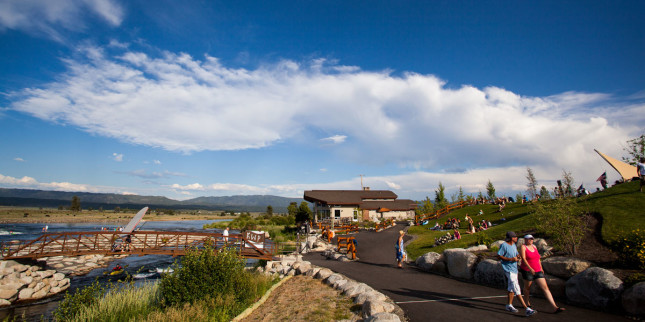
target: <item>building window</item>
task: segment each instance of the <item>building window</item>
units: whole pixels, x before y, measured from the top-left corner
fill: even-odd
[[[359,220],[358,219],[358,210],[356,209],[355,208],[353,212],[354,220],[355,221]]]
[[[341,210],[337,209],[335,211],[334,209],[335,216],[336,218],[340,218],[341,216]]]

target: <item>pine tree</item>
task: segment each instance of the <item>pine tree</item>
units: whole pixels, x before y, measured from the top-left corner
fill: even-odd
[[[445,187],[441,184],[443,183],[439,182],[438,188],[435,192],[435,198],[434,209],[440,209],[445,207],[448,203],[448,201],[445,196]]]
[[[489,180],[486,187],[488,198],[491,200],[496,200],[495,189],[491,181]]]
[[[529,196],[532,201],[535,197],[537,193],[537,188],[538,184],[536,179],[531,168],[527,166],[527,175],[526,177],[528,181],[527,184],[527,193]]]

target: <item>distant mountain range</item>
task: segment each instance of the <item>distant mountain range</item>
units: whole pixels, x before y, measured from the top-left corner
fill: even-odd
[[[243,195],[216,197],[200,197],[182,201],[170,199],[162,196],[151,196],[129,195],[102,193],[72,192],[0,188],[0,206],[46,207],[70,207],[73,196],[77,196],[80,200],[82,208],[86,209],[90,207],[95,208],[112,209],[116,207],[125,208],[137,208],[148,206],[152,208],[183,209],[198,209],[232,211],[246,211],[253,212],[266,211],[267,206],[271,205],[275,213],[286,212],[287,206],[292,202],[300,203],[305,200],[301,198],[290,198],[268,195]]]

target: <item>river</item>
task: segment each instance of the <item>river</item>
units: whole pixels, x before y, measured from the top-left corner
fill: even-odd
[[[110,276],[102,274],[118,264],[126,268],[127,272],[132,275],[138,272],[146,272],[160,268],[167,268],[177,259],[167,255],[147,255],[145,256],[131,256],[113,261],[107,268],[98,268],[85,275],[71,277],[71,285],[67,292],[72,292],[81,287],[91,284],[96,279],[104,283],[109,281]],[[84,231],[99,231],[103,228],[113,230],[121,226],[117,224],[95,223],[62,223],[40,224],[25,223],[11,224],[0,224],[0,242],[11,240],[32,240],[43,234],[42,229],[47,225],[48,233]],[[21,304],[8,307],[0,308],[0,320],[9,319],[23,320],[23,316],[27,321],[40,321],[43,316],[45,320],[51,320],[52,313],[57,307],[65,292],[55,296],[26,304]],[[201,232],[205,231],[212,232],[222,232],[216,229],[203,229],[204,224],[227,220],[194,220],[172,221],[148,221],[142,222],[137,226],[140,230],[161,231]],[[160,275],[156,274],[146,279],[137,279],[135,283],[142,283],[146,281],[158,279]]]

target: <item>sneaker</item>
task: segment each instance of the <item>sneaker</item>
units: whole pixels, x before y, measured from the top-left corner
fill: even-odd
[[[513,313],[517,313],[519,311],[516,308],[511,305],[506,305],[506,311],[513,312]]]
[[[529,316],[531,316],[537,313],[537,311],[533,309],[529,308],[527,308],[526,310],[526,314],[527,318]]]

